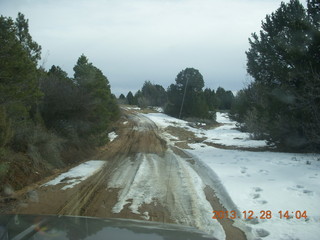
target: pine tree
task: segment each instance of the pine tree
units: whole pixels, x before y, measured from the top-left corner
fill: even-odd
[[[140,100],[138,98],[138,104],[139,102],[143,102],[144,105],[149,106],[164,106],[167,100],[167,95],[165,90],[161,85],[153,84],[149,81],[145,81],[145,82],[141,90],[141,93]]]
[[[126,97],[127,101],[129,105],[133,105],[134,103],[134,97],[131,91],[129,91]]]
[[[254,81],[245,92],[242,96],[248,96],[248,106],[246,116],[242,118],[247,120],[247,126],[253,126],[255,132],[259,135],[267,136],[269,142],[285,148],[303,149],[314,147],[319,149],[320,143],[319,104],[320,84],[319,80],[320,66],[319,52],[320,48],[319,13],[319,1],[308,1],[308,10],[297,0],[292,0],[288,3],[281,3],[280,7],[273,13],[267,16],[262,26],[259,37],[255,32],[249,40],[250,48],[247,52],[247,71],[253,77]]]
[[[55,66],[53,65],[45,76],[41,80],[40,85],[41,89],[44,94],[40,107],[41,113],[43,118],[46,125],[49,129],[54,128],[57,132],[61,133],[66,124],[70,125],[75,119],[82,119],[82,114],[85,110],[87,101],[79,96],[79,90],[73,81],[68,77],[66,72],[62,70],[59,66]]]
[[[199,71],[199,70],[192,68],[187,68],[179,73],[176,78],[176,84],[170,85],[167,91],[168,97],[168,103],[165,112],[173,116],[181,118],[191,117],[206,118],[210,118],[209,109],[203,93],[204,82],[203,77]]]
[[[29,26],[27,18],[26,20],[23,14],[19,12],[15,22],[16,34],[18,40],[23,47],[27,53],[30,59],[35,63],[37,63],[39,59],[40,61],[41,55],[41,46],[36,43],[32,38],[29,32]]]
[[[16,26],[17,24],[10,18],[0,16],[0,94],[0,104],[9,105],[13,104],[17,107],[19,104],[19,108],[25,108],[26,114],[41,96],[38,86],[38,70],[35,62],[26,49],[27,44],[19,39],[19,31]],[[23,31],[25,35],[29,36],[27,21],[24,22],[25,30]],[[8,115],[16,115],[12,110]],[[9,107],[12,109],[15,107]]]
[[[84,96],[88,96],[88,112],[86,115],[86,120],[89,124],[88,130],[87,134],[101,134],[106,131],[111,121],[116,120],[119,116],[119,110],[116,101],[115,97],[112,96],[108,79],[103,75],[102,71],[94,66],[88,61],[87,56],[81,55],[78,60],[76,65],[74,67],[74,80],[80,91],[80,94]]]

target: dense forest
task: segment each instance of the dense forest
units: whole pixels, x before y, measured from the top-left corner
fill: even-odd
[[[83,55],[80,56],[74,67],[74,77],[70,78],[59,66],[52,66],[48,72],[39,65],[41,54],[41,46],[35,42],[29,32],[28,20],[20,12],[15,20],[9,17],[0,16],[0,161],[0,182],[5,183],[13,180],[13,175],[16,182],[15,188],[33,181],[34,174],[29,174],[33,172],[44,173],[58,167],[62,167],[71,161],[79,161],[88,155],[88,151],[108,142],[108,129],[111,123],[119,117],[120,113],[115,97],[111,92],[109,82],[106,76]]]
[[[239,122],[240,129],[250,132],[253,139],[266,139],[270,145],[275,146],[280,150],[291,151],[320,151],[320,3],[316,0],[308,0],[306,9],[298,0],[292,0],[287,3],[281,3],[280,7],[274,13],[267,15],[262,24],[260,34],[255,33],[249,38],[250,48],[246,53],[247,59],[247,72],[252,78],[251,82],[234,97],[231,91],[227,91],[220,87],[216,91],[209,89],[204,89],[204,80],[199,70],[192,68],[187,68],[179,73],[175,80],[175,84],[171,84],[166,91],[160,86],[145,82],[144,87],[134,95],[130,91],[126,96],[120,95],[121,101],[129,104],[162,106],[167,114],[180,118],[196,117],[202,119],[214,119],[216,110],[230,110],[230,117]],[[156,103],[152,100],[155,95],[157,99]]]
[[[279,9],[266,17],[262,24],[262,28],[259,34],[253,33],[250,39],[250,49],[246,52],[247,58],[247,70],[254,80],[245,88],[238,92],[232,107],[231,116],[241,123],[241,127],[247,131],[251,132],[253,137],[259,139],[267,139],[269,143],[283,149],[294,151],[300,150],[315,151],[320,151],[320,22],[320,2],[315,0],[307,0],[307,9],[297,0],[292,0],[288,3],[282,3]]]

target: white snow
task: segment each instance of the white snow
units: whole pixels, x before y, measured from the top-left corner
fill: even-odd
[[[123,109],[128,110],[141,110],[141,108],[140,107],[130,106],[122,106]]]
[[[217,175],[229,196],[240,211],[254,211],[254,216],[260,217],[260,211],[265,211],[270,210],[272,213],[272,219],[257,219],[249,221],[241,220],[248,226],[247,231],[255,235],[249,239],[282,240],[319,240],[320,232],[320,167],[319,154],[307,154],[264,152],[256,152],[233,150],[227,150],[206,146],[202,143],[190,144],[193,149],[186,151],[194,155]],[[160,113],[154,113],[145,115],[155,122],[159,128],[164,128],[171,125],[186,128],[196,134],[200,134],[207,137],[205,141],[209,141],[225,145],[245,147],[261,147],[267,144],[263,141],[254,141],[249,139],[249,134],[240,132],[234,129],[236,123],[228,119],[227,115],[222,113],[217,113],[217,121],[225,125],[211,130],[201,130],[188,127],[185,121],[179,120]],[[301,211],[306,211],[308,218],[295,219],[295,217],[288,219],[284,218],[280,220],[278,211],[288,211],[293,216],[292,212]],[[224,202],[225,207],[230,206],[228,203]],[[171,137],[170,141],[175,141]],[[234,209],[227,209],[230,211]]]
[[[227,114],[228,113],[217,112],[216,115],[216,121],[220,123],[229,124],[234,124],[235,122],[230,119],[229,118]]]
[[[149,212],[147,212],[147,211],[143,213],[144,216],[143,217],[145,220],[149,220],[150,219]]]
[[[228,146],[247,147],[262,147],[266,146],[266,142],[262,140],[252,140],[250,139],[250,135],[247,133],[241,132],[236,129],[236,122],[229,119],[226,113],[222,113],[218,112],[216,115],[216,121],[225,125],[223,125],[214,129],[206,131],[205,135],[208,139],[207,141],[219,144]]]
[[[187,124],[188,124],[188,122],[172,117],[169,116],[163,113],[151,113],[147,114],[141,114],[155,122],[158,127],[165,128],[169,126],[176,126],[189,128]]]
[[[163,113],[164,111],[162,107],[153,107],[152,109],[160,113]]]
[[[111,143],[116,137],[117,139],[118,135],[113,131],[113,132],[108,133],[108,137]]]
[[[105,161],[97,160],[91,160],[86,162],[85,162],[71,169],[67,172],[61,174],[56,178],[44,184],[43,186],[55,185],[63,183],[63,184],[67,184],[61,189],[63,190],[67,190],[65,189],[71,188],[83,181],[92,175],[99,171],[106,162]]]

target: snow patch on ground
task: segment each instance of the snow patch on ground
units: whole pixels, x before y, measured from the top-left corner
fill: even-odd
[[[232,124],[237,123],[233,121],[229,118],[227,113],[217,112],[216,115],[216,121],[220,123],[227,124]]]
[[[105,161],[97,160],[91,160],[86,162],[85,162],[71,169],[67,172],[61,174],[56,178],[44,184],[43,186],[47,186],[61,184],[61,183],[66,184],[62,189],[63,190],[67,190],[65,189],[71,188],[83,181],[92,175],[99,171],[106,162]]]
[[[165,114],[161,113],[151,113],[147,114],[141,114],[155,122],[157,126],[161,128],[165,128],[169,126],[174,126],[185,127],[189,128],[188,123],[186,121],[171,117]]]
[[[152,109],[160,113],[163,113],[164,111],[162,107],[153,107]]]
[[[267,145],[266,141],[262,140],[254,140],[250,139],[250,135],[249,133],[241,132],[240,131],[235,128],[237,128],[236,124],[237,122],[230,120],[227,114],[228,113],[223,113],[217,112],[216,115],[216,122],[221,123],[225,125],[223,125],[214,129],[206,131],[206,138],[207,136],[209,142],[215,143],[228,146],[247,147],[263,147],[267,146]]]
[[[126,110],[141,110],[141,108],[140,107],[128,106],[122,106],[121,108],[125,109]]]
[[[108,133],[108,137],[110,141],[111,142],[119,136],[113,131],[113,132]]]
[[[256,239],[262,238],[266,240],[290,240],[294,239],[305,240],[315,240],[319,239],[320,233],[320,213],[319,209],[320,197],[320,161],[316,161],[320,156],[319,154],[307,154],[264,152],[256,152],[220,149],[206,146],[202,143],[189,144],[194,150],[185,150],[194,155],[210,168],[217,175],[228,194],[240,212],[252,210],[258,218],[250,221],[243,221],[254,235]],[[249,134],[241,132],[235,129],[237,123],[230,120],[226,113],[217,113],[217,121],[225,125],[211,130],[195,129],[188,126],[187,122],[158,113],[145,114],[160,128],[164,128],[170,126],[182,127],[208,138],[207,141],[230,146],[251,147],[262,147],[267,145],[264,141],[254,141],[249,139]],[[278,211],[287,211],[288,210],[291,216],[294,211],[307,211],[308,218],[295,219],[295,217],[288,219],[284,218],[280,219]],[[260,211],[267,211],[269,209],[272,213],[272,219],[259,219],[260,215]],[[230,206],[230,203],[224,202],[225,207]]]

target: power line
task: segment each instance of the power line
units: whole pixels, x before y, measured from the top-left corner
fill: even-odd
[[[184,92],[181,106],[179,115],[179,119],[181,119],[181,116],[184,103],[186,92],[188,81],[189,78],[187,76],[185,88]]]

